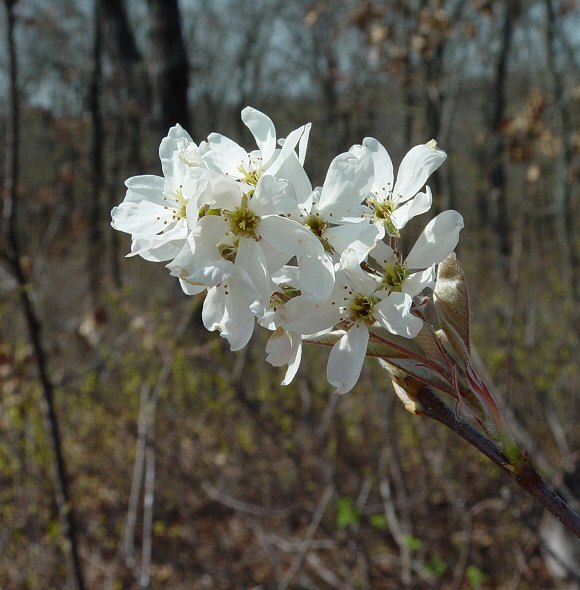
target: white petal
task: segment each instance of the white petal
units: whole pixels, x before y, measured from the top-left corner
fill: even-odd
[[[406,264],[409,269],[421,269],[429,267],[434,264],[437,264],[447,257],[448,254],[452,252],[458,243],[460,230],[464,227],[462,216],[454,210],[449,210],[441,213],[429,222],[413,247],[406,260]]]
[[[369,333],[367,327],[362,324],[355,324],[339,339],[333,347],[330,354],[327,369],[327,378],[329,383],[336,388],[335,393],[341,394],[346,393],[352,389],[359,379],[366,354],[367,346],[369,338]]]
[[[275,175],[277,174],[284,163],[293,153],[295,155],[294,150],[305,131],[306,126],[303,126],[293,131],[292,131],[284,141],[281,149],[275,157],[273,163],[268,166],[267,170],[268,174]]]
[[[191,232],[191,239],[197,244],[203,243],[217,247],[217,245],[224,237],[230,228],[228,220],[219,215],[204,215],[198,222]]]
[[[324,253],[321,257],[303,257],[299,258],[299,282],[301,290],[305,294],[310,294],[319,299],[323,299],[329,296],[334,286],[334,265],[332,259],[328,254]]]
[[[278,271],[292,259],[294,255],[284,251],[279,250],[268,241],[268,246],[263,249],[266,257],[267,267],[270,275]]]
[[[178,123],[171,127],[168,132],[168,137],[175,139],[184,139],[189,142],[193,142],[193,140],[189,133]]]
[[[432,288],[435,284],[436,273],[435,272],[435,265],[431,266],[431,267],[419,272],[411,274],[407,277],[405,279],[402,284],[402,291],[413,297],[417,295],[427,288]]]
[[[342,217],[347,216],[358,206],[368,194],[372,183],[373,173],[373,167],[372,160],[369,154],[360,158],[351,153],[343,153],[336,157],[331,163],[323,185],[318,206],[318,210],[324,218],[330,221],[339,221]]]
[[[284,162],[276,174],[277,178],[287,180],[292,187],[294,191],[298,205],[301,206],[305,203],[312,193],[312,187],[309,179],[301,164],[295,154],[291,154]]]
[[[222,260],[214,261],[206,266],[196,269],[188,276],[183,278],[191,285],[198,285],[204,287],[213,287],[225,281],[232,275],[234,271],[232,263],[223,259]]]
[[[302,348],[301,336],[291,333],[279,328],[271,335],[266,346],[267,357],[266,360],[274,366],[289,365],[284,379],[281,384],[288,385],[294,377],[299,367],[301,358]]]
[[[313,297],[299,296],[292,299],[283,305],[277,308],[276,325],[280,325],[289,331],[305,335],[316,333],[329,329],[336,325],[340,319],[340,311],[337,305],[332,305],[326,301],[321,301]]]
[[[412,148],[403,159],[398,172],[393,194],[394,201],[401,203],[413,197],[425,184],[430,175],[444,162],[447,156],[445,152],[438,148],[425,145],[419,145]]]
[[[430,189],[427,185],[425,193],[418,193],[414,198],[409,200],[396,209],[391,216],[393,222],[396,228],[400,230],[404,228],[407,222],[414,217],[428,211],[432,204],[432,194]]]
[[[165,179],[161,177],[152,175],[133,176],[124,182],[128,189],[124,201],[138,203],[145,200],[165,207],[164,194]]]
[[[392,161],[387,151],[382,144],[375,139],[366,137],[363,141],[363,146],[367,148],[372,156],[374,168],[374,178],[371,191],[380,195],[390,191],[393,186],[394,178]]]
[[[337,273],[339,276],[343,273],[345,274],[351,291],[358,295],[370,296],[374,294],[380,286],[380,278],[361,269],[360,265],[356,264],[355,266],[350,266],[343,269]]]
[[[374,246],[379,234],[378,228],[372,224],[363,222],[355,224],[345,224],[328,229],[324,234],[337,253],[344,253],[347,249],[356,253],[359,263],[363,261],[369,252]]]
[[[242,110],[241,117],[243,122],[251,131],[261,152],[263,164],[266,164],[270,159],[274,153],[276,146],[276,133],[274,125],[271,119],[263,113],[249,106]]]
[[[120,231],[126,232],[134,236],[152,236],[161,232],[174,225],[174,220],[175,210],[166,208],[150,201],[141,201],[140,203],[128,202],[124,202],[111,210],[112,227]]]
[[[226,177],[222,176],[220,180],[215,179],[210,183],[208,189],[199,197],[199,206],[206,204],[213,208],[218,208],[232,211],[240,206],[242,199],[241,185]]]
[[[259,224],[258,231],[259,235],[277,249],[298,256],[321,256],[323,252],[322,245],[316,236],[308,229],[299,223],[290,219],[274,215],[263,217]]]
[[[183,240],[173,242],[157,243],[152,240],[146,240],[136,239],[132,244],[131,250],[131,255],[138,255],[146,260],[154,262],[165,262],[172,259],[179,254],[180,251],[183,246]]]
[[[255,318],[249,309],[249,304],[253,299],[255,291],[249,279],[242,270],[231,277],[223,284],[209,289],[204,304],[202,312],[202,319],[205,327],[210,331],[219,330],[222,337],[226,338],[230,344],[230,348],[234,351],[243,348],[251,337],[254,328]]]
[[[221,330],[225,312],[225,290],[220,287],[213,287],[208,290],[202,309],[202,321],[207,330],[212,331]]]
[[[300,336],[295,336],[292,342],[294,355],[292,359],[288,363],[288,367],[284,379],[281,383],[281,385],[285,386],[290,384],[295,376],[299,368],[301,360],[302,352],[302,342]]]
[[[208,138],[207,150],[203,155],[203,160],[209,169],[219,172],[223,174],[227,174],[237,179],[243,177],[238,167],[242,164],[247,164],[249,159],[248,153],[234,141],[218,133],[211,133]]]
[[[287,364],[292,357],[292,341],[288,332],[282,328],[277,328],[270,337],[266,345],[266,351],[267,355],[266,360],[273,366],[281,366]]]
[[[220,333],[222,337],[226,338],[230,345],[231,351],[237,351],[244,347],[250,339],[253,333],[255,321],[255,317],[249,309],[247,300],[237,287],[233,283],[230,287],[231,291],[226,297],[226,305],[227,319]]]
[[[167,136],[162,139],[159,149],[159,155],[162,165],[163,171],[165,178],[174,174],[174,156],[180,149],[180,142],[190,143],[196,146],[188,132],[185,131],[181,125],[177,124],[170,128]]]
[[[272,279],[276,285],[299,285],[299,268],[295,266],[286,265],[277,270],[275,273],[272,273]]]
[[[423,323],[419,318],[410,313],[410,309],[412,304],[412,299],[408,294],[404,293],[395,292],[390,294],[387,298],[374,306],[373,310],[376,319],[379,324],[394,334],[409,338],[413,338],[418,334],[422,327]]]
[[[392,265],[397,261],[397,257],[394,252],[392,248],[382,241],[377,241],[374,248],[370,253],[370,256],[373,258],[383,266],[388,266]]]
[[[298,147],[298,159],[300,164],[303,165],[305,160],[308,141],[310,132],[312,125],[313,124],[309,123],[304,126],[304,131],[300,139]]]
[[[254,239],[241,237],[239,241],[238,249],[235,261],[235,267],[244,270],[250,278],[260,297],[258,301],[265,309],[269,301],[270,295],[270,277],[267,268],[266,258],[262,248]]]
[[[187,282],[180,278],[179,281],[180,285],[184,293],[191,296],[199,294],[204,291],[208,287],[197,285],[193,285]]]
[[[134,236],[131,248],[131,255],[139,255],[147,260],[158,262],[170,260],[177,256],[184,245],[187,237],[187,228],[184,222],[180,221],[167,231],[161,234],[146,236]]]
[[[265,175],[259,180],[254,194],[251,200],[251,207],[252,211],[261,216],[270,214],[283,215],[290,215],[299,216],[299,211],[296,202],[295,196],[291,186],[285,181],[269,175]]]

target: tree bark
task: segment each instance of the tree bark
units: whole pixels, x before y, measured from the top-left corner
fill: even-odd
[[[556,42],[558,33],[558,26],[556,10],[553,0],[545,0],[546,18],[546,49],[548,69],[551,74],[551,89],[553,94],[556,129],[562,143],[560,151],[556,158],[554,180],[554,205],[557,221],[557,232],[566,279],[575,298],[580,298],[580,280],[579,276],[580,262],[575,246],[574,233],[574,216],[571,209],[572,191],[572,177],[571,170],[574,154],[571,135],[575,130],[564,101],[565,89],[563,77],[556,58],[557,52]]]
[[[111,52],[117,59],[124,73],[128,83],[133,83],[135,74],[135,66],[141,62],[142,57],[138,48],[126,14],[125,0],[99,0],[101,8],[103,21],[103,29],[109,41],[108,45]]]
[[[117,106],[117,112],[112,114],[114,118],[107,127],[110,135],[110,144],[106,150],[108,169],[108,182],[101,183],[107,194],[107,210],[119,202],[119,188],[123,175],[131,175],[144,167],[141,153],[143,121],[150,95],[150,90],[141,53],[138,47],[127,16],[125,0],[96,0],[100,9],[101,29],[103,52],[107,53],[113,68],[113,78],[116,82],[110,86]],[[122,285],[121,267],[119,263],[120,243],[118,232],[108,232],[109,236],[108,244],[110,249],[107,258],[111,279],[115,288],[120,289]],[[102,138],[102,145],[106,145],[105,138]]]
[[[69,492],[67,471],[62,446],[62,439],[54,405],[54,386],[49,372],[46,354],[42,343],[41,332],[42,327],[38,316],[34,308],[30,293],[30,285],[21,263],[21,248],[17,228],[19,165],[19,112],[17,56],[14,30],[15,26],[14,6],[17,0],[4,0],[7,16],[8,108],[6,135],[6,161],[4,212],[4,227],[9,248],[8,259],[18,286],[19,298],[35,357],[38,374],[42,390],[41,408],[45,429],[48,434],[54,457],[54,493],[63,535],[68,545],[67,557],[69,562],[70,576],[75,590],[84,590],[85,585],[78,548],[76,523],[74,511]]]
[[[94,0],[93,68],[89,93],[89,108],[91,120],[90,158],[91,174],[91,196],[89,210],[88,245],[88,286],[91,303],[96,310],[100,303],[102,271],[102,265],[104,245],[102,226],[103,218],[103,209],[101,197],[104,173],[102,144],[103,140],[103,132],[101,108],[102,66],[102,20],[99,0]]]
[[[507,96],[507,71],[512,45],[514,26],[520,10],[519,0],[506,0],[503,16],[499,54],[490,95],[492,103],[488,126],[487,143],[487,172],[492,229],[496,235],[498,249],[503,261],[502,266],[507,267],[507,259],[510,253],[510,225],[507,204],[507,182],[504,159],[505,155],[505,139],[502,127],[506,116]]]
[[[148,62],[153,102],[152,123],[156,133],[160,137],[164,135],[170,127],[178,123],[189,129],[189,120],[187,96],[189,81],[189,65],[186,49],[181,31],[178,0],[148,0],[150,28],[149,33],[149,55]]]

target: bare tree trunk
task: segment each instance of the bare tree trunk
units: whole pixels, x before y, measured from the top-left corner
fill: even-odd
[[[126,12],[124,0],[98,0],[101,7],[103,23],[103,27],[106,31],[110,50],[117,60],[124,74],[126,80],[126,84],[130,91],[133,91],[138,82],[134,79],[136,74],[135,68],[141,61],[141,55],[137,47],[133,33],[130,27]],[[143,99],[146,97],[138,97]]]
[[[108,202],[107,206],[110,211],[118,201],[118,183],[121,177],[121,162],[125,135],[124,132],[124,121],[119,117],[115,122],[114,130],[111,134],[111,139],[112,145],[110,161],[110,175],[107,189],[108,197]],[[109,232],[110,246],[110,254],[109,259],[111,276],[115,289],[121,289],[123,285],[121,269],[119,258],[120,245],[119,232],[115,231]]]
[[[181,24],[178,0],[148,0],[150,28],[149,37],[149,54],[148,63],[152,90],[153,108],[153,123],[156,133],[160,136],[164,135],[171,126],[180,123],[184,128],[189,128],[189,121],[187,97],[189,80],[189,66],[187,54],[181,31]]]
[[[572,177],[571,170],[573,158],[573,150],[571,136],[574,128],[564,101],[564,95],[565,91],[563,78],[556,59],[557,50],[556,43],[558,28],[556,9],[553,0],[545,0],[545,6],[547,15],[546,26],[546,46],[548,69],[551,73],[552,91],[555,103],[554,108],[556,130],[562,142],[562,147],[557,157],[554,179],[554,201],[560,249],[567,281],[575,298],[580,298],[580,261],[576,252],[574,240],[573,214],[571,209],[572,189]]]
[[[506,113],[507,93],[507,69],[512,45],[514,25],[520,10],[519,0],[506,0],[505,5],[501,30],[501,43],[491,91],[492,108],[489,120],[487,142],[487,176],[488,180],[490,209],[492,226],[497,238],[497,245],[505,267],[510,253],[510,226],[507,205],[507,182],[504,159],[505,155],[505,139],[502,128]]]
[[[344,150],[345,128],[347,122],[341,115],[338,84],[339,80],[339,65],[335,47],[335,26],[332,20],[333,16],[332,11],[325,11],[320,13],[317,20],[312,26],[313,72],[321,93],[322,100],[324,105],[326,133],[326,149],[331,153]]]
[[[434,49],[432,55],[425,61],[426,89],[426,111],[425,115],[426,127],[426,135],[425,142],[431,139],[438,139],[440,131],[441,123],[442,106],[446,98],[442,86],[444,41],[440,41]],[[429,180],[429,184],[432,186],[435,197],[435,211],[441,211],[441,204],[442,182],[440,174],[434,174]]]
[[[110,55],[112,63],[118,68],[124,82],[114,89],[118,92],[121,102],[125,102],[124,113],[126,130],[119,148],[119,152],[114,153],[120,157],[120,152],[126,143],[129,147],[129,156],[132,166],[131,172],[143,169],[141,149],[142,142],[141,133],[144,115],[150,100],[150,90],[141,53],[138,48],[127,15],[124,0],[99,0],[101,5],[104,41],[105,48]],[[116,182],[120,179],[112,179]]]
[[[90,197],[88,239],[88,287],[92,306],[96,309],[100,304],[103,253],[104,246],[102,226],[103,216],[103,209],[101,199],[104,172],[102,143],[103,137],[101,106],[102,67],[102,20],[99,0],[94,0],[93,68],[89,93],[89,107],[92,125],[91,130],[90,164],[92,172]]]
[[[43,394],[41,405],[44,424],[54,453],[55,498],[59,514],[63,534],[68,545],[67,557],[69,561],[70,577],[75,590],[84,590],[85,586],[78,549],[77,532],[74,511],[68,487],[68,479],[59,426],[54,406],[54,386],[49,373],[46,355],[41,339],[41,324],[34,308],[30,293],[30,285],[21,263],[21,251],[17,226],[19,163],[18,157],[19,145],[19,104],[18,99],[16,50],[14,30],[15,26],[14,6],[17,0],[4,0],[7,16],[8,94],[8,111],[6,135],[7,146],[6,159],[4,214],[3,218],[9,250],[7,257],[19,287],[18,292],[29,335],[36,359],[36,363]]]

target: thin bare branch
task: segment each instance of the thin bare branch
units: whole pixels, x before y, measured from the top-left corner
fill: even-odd
[[[38,374],[43,393],[41,407],[44,425],[50,441],[54,457],[55,498],[61,523],[62,530],[68,546],[67,556],[69,561],[70,577],[76,590],[84,590],[85,586],[79,553],[76,520],[68,483],[68,475],[62,445],[62,439],[54,403],[55,388],[49,371],[47,355],[42,342],[41,330],[42,326],[31,297],[31,286],[21,263],[22,254],[17,227],[19,167],[19,108],[17,56],[15,36],[15,20],[14,7],[17,0],[4,0],[7,17],[7,42],[9,93],[6,138],[7,145],[6,154],[5,192],[3,224],[9,248],[9,260],[13,274],[18,284],[19,301],[25,318],[29,336],[34,352]]]
[[[334,493],[334,486],[328,486],[325,491],[318,505],[301,546],[299,555],[298,555],[282,581],[278,586],[278,590],[286,590],[289,586],[295,576],[299,571],[307,555],[314,537],[319,526],[321,520]]]
[[[422,387],[418,392],[416,398],[421,405],[420,414],[440,422],[455,432],[504,470],[510,474],[516,483],[537,500],[575,535],[580,538],[580,515],[573,510],[543,479],[531,462],[525,461],[517,467],[511,466],[508,458],[497,448],[493,442],[486,438],[465,422],[461,421],[453,411],[437,397],[429,387]]]

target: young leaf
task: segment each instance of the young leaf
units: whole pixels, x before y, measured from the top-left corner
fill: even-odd
[[[436,283],[434,290],[434,303],[442,329],[446,336],[452,351],[465,367],[469,363],[470,355],[470,311],[468,293],[464,275],[460,265],[454,253],[451,253],[443,262],[439,264]]]
[[[399,358],[403,359],[423,357],[425,356],[424,352],[418,344],[416,338],[412,339],[407,338],[393,334],[381,327],[374,326],[370,328],[370,338],[367,352],[367,356],[388,359],[395,359]]]
[[[441,342],[437,342],[437,337],[431,329],[424,324],[423,327],[419,333],[414,339],[415,343],[419,345],[421,349],[425,352],[427,357],[439,363],[446,363],[446,358],[444,357],[442,352],[444,348]]]
[[[432,387],[449,395],[454,398],[458,397],[457,392],[452,385],[430,369],[420,364],[413,360],[401,359],[389,359],[387,362],[380,359],[379,361],[382,366],[388,370],[389,364],[424,384]]]

